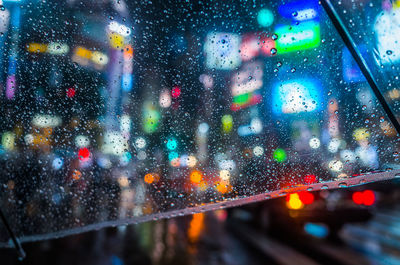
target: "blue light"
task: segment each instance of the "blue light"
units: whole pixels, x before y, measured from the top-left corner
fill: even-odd
[[[178,144],[176,139],[172,137],[170,137],[167,141],[166,146],[168,150],[174,150],[176,149]]]
[[[272,109],[275,114],[289,114],[307,112],[312,112],[321,109],[321,88],[320,83],[313,79],[294,79],[292,80],[275,84],[275,85],[272,91],[273,103]]]
[[[272,12],[268,9],[261,9],[258,13],[257,18],[257,22],[258,22],[260,26],[264,27],[268,27],[272,24],[274,20],[274,16]]]
[[[279,6],[278,10],[279,12],[283,17],[291,19],[297,21],[303,21],[318,18],[319,14],[319,7],[318,0],[299,0],[301,1],[296,1],[292,2]]]
[[[326,237],[329,233],[329,228],[324,225],[325,224],[310,223],[306,223],[304,226],[304,228],[305,232],[315,237],[322,238]]]
[[[64,161],[63,163],[63,159],[62,159],[58,157],[54,159],[52,163],[52,167],[56,170],[58,170],[62,168]]]
[[[121,79],[122,84],[122,88],[124,91],[128,92],[132,90],[133,82],[133,75],[131,74],[123,74],[122,77],[122,81]]]
[[[343,79],[347,82],[363,82],[367,80],[365,78],[355,61],[346,47],[344,47],[343,50],[342,54],[343,72]],[[358,45],[359,50],[362,56],[362,57],[367,58],[367,46],[363,44],[364,45]]]
[[[179,154],[178,153],[173,151],[174,152],[169,152],[168,157],[169,161],[171,161],[179,157]]]

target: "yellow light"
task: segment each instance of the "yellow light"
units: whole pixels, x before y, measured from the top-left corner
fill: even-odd
[[[370,135],[369,131],[365,128],[359,128],[355,130],[354,130],[353,134],[353,138],[358,141],[366,139],[370,137]]]
[[[190,178],[191,182],[195,183],[197,184],[201,182],[202,178],[202,173],[199,171],[196,170],[194,171],[190,174]]]
[[[304,206],[304,205],[301,201],[298,194],[296,193],[292,193],[294,194],[288,194],[289,198],[286,203],[286,204],[289,209],[298,210],[303,208]]]
[[[31,43],[27,45],[27,48],[28,52],[35,53],[42,53],[46,52],[47,48],[47,45],[46,44],[36,43]]]
[[[119,49],[123,48],[124,44],[124,37],[121,35],[117,33],[113,32],[114,33],[110,33],[109,36],[110,44],[112,48]]]
[[[222,122],[222,128],[224,133],[230,133],[232,131],[233,125],[233,119],[231,115],[224,115],[221,120]]]

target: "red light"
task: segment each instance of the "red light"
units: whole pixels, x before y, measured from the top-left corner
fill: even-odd
[[[303,192],[299,192],[299,197],[303,204],[308,205],[308,204],[312,204],[314,201],[314,195],[312,193],[305,191]]]
[[[78,155],[79,160],[83,161],[87,161],[88,160],[90,155],[90,150],[89,152],[88,148],[85,147],[80,149],[79,148]]]
[[[171,92],[171,96],[174,98],[178,98],[181,94],[181,88],[178,86],[174,86]]]
[[[355,204],[360,205],[363,203],[363,193],[361,192],[354,192],[352,196],[352,199]]]
[[[67,97],[71,98],[75,96],[76,92],[74,88],[68,88],[67,92],[66,93]]]
[[[373,205],[375,201],[375,195],[373,191],[369,190],[365,190],[363,193],[363,201],[364,205],[369,206]]]
[[[312,184],[316,182],[317,178],[316,176],[311,174],[312,175],[308,175],[304,177],[304,180],[306,184]]]
[[[373,191],[369,190],[366,190],[362,192],[358,191],[353,193],[352,198],[353,202],[358,205],[364,204],[362,205],[370,206],[374,204],[375,202],[375,194]]]

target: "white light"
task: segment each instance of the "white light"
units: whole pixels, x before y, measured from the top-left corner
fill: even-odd
[[[231,176],[230,172],[227,170],[220,170],[219,177],[220,175],[221,180],[225,181],[229,181]]]
[[[170,92],[167,90],[163,90],[160,94],[159,100],[159,104],[162,108],[166,108],[170,107],[172,102]]]
[[[400,49],[399,45],[400,39],[400,9],[398,8],[387,11],[382,11],[376,18],[373,28],[376,38],[377,53],[378,52],[377,56],[381,64],[392,64],[400,60]]]
[[[69,46],[66,44],[54,42],[50,42],[47,47],[47,51],[49,54],[58,55],[63,55],[68,53],[69,51]]]
[[[355,155],[353,151],[349,150],[346,149],[346,150],[341,151],[340,154],[341,159],[346,162],[350,162],[350,163],[354,162],[356,158],[355,159]]]
[[[234,170],[236,165],[234,161],[232,160],[222,160],[219,164],[219,168],[222,170],[227,170],[231,171]]]
[[[199,80],[203,85],[206,89],[212,88],[212,87],[214,83],[213,77],[209,75],[205,74],[201,74],[199,78]]]
[[[77,137],[76,135],[75,141],[75,145],[78,147],[87,147],[90,143],[90,139],[86,136],[82,135],[78,135]]]
[[[108,27],[110,31],[117,33],[125,37],[129,36],[131,33],[131,29],[128,27],[115,21],[110,22],[110,23]]]
[[[318,138],[314,137],[310,139],[309,142],[309,146],[314,149],[316,149],[320,147],[320,140]]]
[[[331,170],[337,172],[342,170],[343,168],[343,163],[339,160],[333,160],[331,161],[330,161],[328,165]]]
[[[61,123],[61,118],[57,116],[46,115],[42,115],[38,114],[33,117],[32,122],[33,125],[38,127],[43,128],[56,127],[60,125]]]
[[[146,144],[146,140],[142,137],[138,137],[135,141],[135,144],[136,148],[141,149],[145,148],[147,143]]]
[[[102,152],[106,154],[121,155],[127,150],[128,150],[128,145],[127,140],[120,132],[116,131],[112,131],[110,132],[106,132],[104,136],[104,142],[102,148]]]
[[[207,134],[207,133],[209,129],[209,125],[206,123],[205,122],[201,123],[198,127],[198,130],[201,135],[203,135]]]
[[[139,151],[137,155],[137,158],[140,160],[144,160],[148,157],[147,156],[146,152],[142,151]]]
[[[263,147],[259,146],[257,146],[253,148],[253,152],[255,156],[259,157],[263,155],[264,154],[264,150]]]
[[[262,121],[258,118],[254,118],[251,120],[250,127],[251,131],[255,134],[257,134],[261,132],[263,127],[262,125]]]
[[[24,141],[28,144],[32,144],[34,141],[34,136],[31,134],[27,134],[26,136],[25,134]]]
[[[129,115],[122,115],[121,118],[120,123],[120,127],[121,131],[125,132],[129,132],[131,129],[131,119]]]
[[[328,151],[332,153],[336,153],[337,152],[339,148],[341,143],[340,139],[336,138],[332,138],[329,142],[327,147]]]
[[[206,68],[224,69],[228,70],[233,69],[239,66],[241,62],[241,59],[239,51],[240,49],[240,37],[238,34],[218,32],[212,32],[207,35],[206,40],[204,47],[204,51],[206,54]]]
[[[309,8],[307,9],[305,9],[297,11],[297,16],[293,17],[294,19],[299,21],[310,20],[316,17],[317,15],[317,11],[315,9]]]

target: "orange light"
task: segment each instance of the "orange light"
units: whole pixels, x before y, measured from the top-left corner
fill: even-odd
[[[75,54],[80,57],[87,59],[90,59],[92,55],[92,52],[89,50],[81,46],[78,46],[75,51]]]
[[[156,181],[157,178],[156,178],[155,174],[149,173],[145,175],[144,180],[147,184],[151,184]]]
[[[198,239],[204,227],[204,213],[196,213],[198,214],[194,214],[189,226],[188,233],[188,237],[190,242],[193,243],[197,242]]]
[[[31,43],[27,45],[27,48],[28,52],[35,53],[42,53],[46,52],[47,48],[47,45],[46,44],[36,43]]]
[[[79,180],[81,178],[82,174],[79,170],[74,170],[72,174],[73,181],[74,180]]]
[[[133,57],[133,49],[131,45],[126,45],[124,49],[123,56],[125,61],[126,60],[131,60]]]
[[[287,195],[286,200],[286,204],[289,209],[298,210],[303,208],[304,206],[303,202],[300,199],[300,197],[298,193],[294,193]]]
[[[192,183],[200,184],[199,183],[201,182],[202,178],[202,173],[200,171],[194,170],[196,171],[192,171],[190,175],[190,179]]]
[[[216,181],[216,185],[215,187],[217,191],[223,194],[227,193],[231,191],[232,191],[232,186],[228,183],[230,182],[222,180],[217,182]]]

